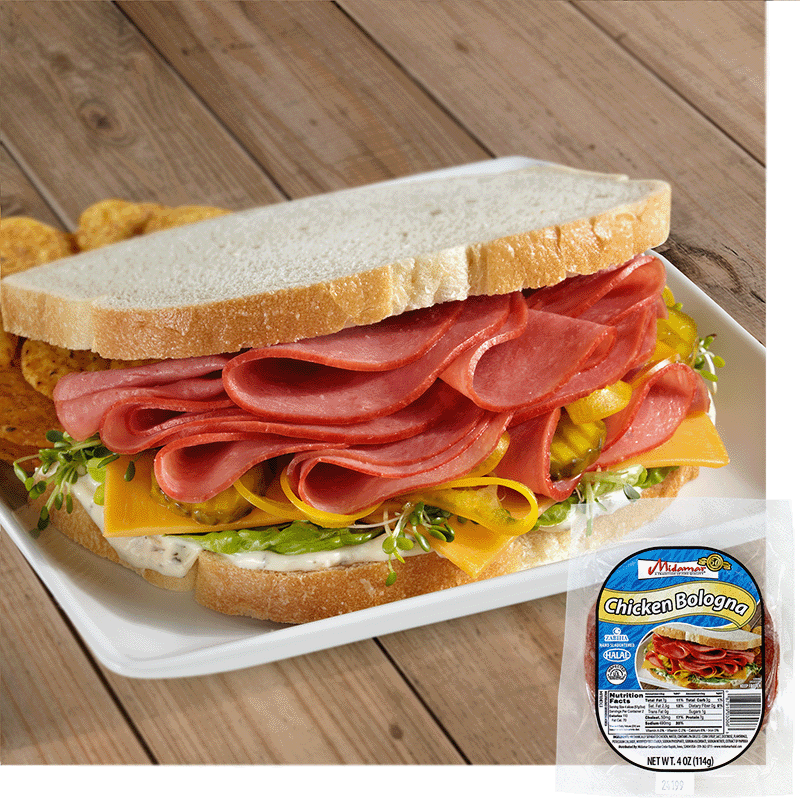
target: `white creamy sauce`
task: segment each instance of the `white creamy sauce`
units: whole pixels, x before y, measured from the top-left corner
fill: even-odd
[[[121,559],[139,569],[150,569],[171,577],[183,577],[188,573],[203,549],[199,544],[172,536],[154,535],[156,536],[124,537],[107,537],[108,543],[114,548]]]
[[[328,551],[316,552],[298,555],[284,555],[266,551],[244,553],[223,556],[239,567],[250,569],[262,569],[274,571],[309,571],[325,569],[338,565],[342,566],[362,562],[376,562],[387,561],[388,557],[381,547],[388,534],[383,534],[373,539],[360,544],[347,546]],[[414,549],[402,552],[403,558],[423,554],[423,550],[415,544]]]
[[[105,537],[108,544],[114,548],[120,558],[137,569],[150,569],[170,577],[184,577],[198,558],[202,548],[199,544],[171,536],[156,535],[140,537]],[[99,484],[88,475],[84,475],[72,486],[72,495],[88,513],[100,530],[104,530],[104,508],[93,502],[94,493]]]
[[[154,535],[134,537],[108,536],[106,540],[124,561],[139,569],[151,569],[169,577],[184,577],[194,564],[203,549],[198,543],[184,539],[177,535]],[[347,565],[360,562],[378,562],[387,560],[388,556],[382,549],[382,543],[388,534],[383,534],[368,542],[339,548],[335,550],[297,555],[284,555],[266,551],[221,556],[236,566],[246,569],[287,572],[292,571],[311,571],[325,569],[338,565]],[[87,475],[78,479],[72,490],[73,497],[84,507],[100,530],[104,529],[104,509],[93,502],[94,493],[99,484]],[[403,557],[424,554],[423,550],[415,544],[414,548],[403,552]]]

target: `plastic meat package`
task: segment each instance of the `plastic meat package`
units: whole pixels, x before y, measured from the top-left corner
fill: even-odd
[[[597,525],[582,509],[571,526],[574,557],[569,568],[565,634],[559,695],[556,787],[560,792],[622,796],[765,796],[791,793],[793,710],[794,553],[789,501],[719,498],[684,498],[671,502],[641,500],[634,503],[645,524],[594,552],[587,552]]]

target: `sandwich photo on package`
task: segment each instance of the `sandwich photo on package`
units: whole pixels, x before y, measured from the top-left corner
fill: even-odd
[[[559,703],[559,779],[564,790],[586,790],[616,781],[619,794],[750,794],[771,794],[786,784],[791,757],[791,614],[780,601],[793,584],[783,567],[784,545],[792,551],[788,502],[732,500],[723,507],[712,499],[677,499],[663,515],[626,538],[624,543],[595,554],[595,566],[581,558],[571,564],[565,657],[579,647],[582,670],[570,677],[563,664]],[[584,618],[580,632],[572,631],[569,621]],[[730,792],[732,775],[738,788]]]
[[[593,508],[595,544],[611,541],[637,522],[627,511],[641,499],[670,498],[708,469],[731,476],[731,492],[759,491],[759,459],[726,466],[752,440],[751,410],[719,420],[714,392],[727,360],[719,353],[747,336],[722,317],[706,329],[689,311],[708,308],[700,292],[653,250],[669,233],[670,187],[664,182],[593,173],[525,160],[526,166],[499,161],[232,213],[219,209],[174,210],[115,201],[81,216],[81,228],[50,256],[25,243],[35,221],[3,220],[2,319],[9,357],[3,371],[8,390],[31,398],[3,428],[16,445],[6,457],[28,494],[39,530],[54,530],[160,589],[186,593],[205,610],[280,625],[310,623],[563,562],[570,554],[570,525],[579,504]],[[37,548],[24,533],[14,539],[34,562]],[[546,580],[520,600],[561,589]]]

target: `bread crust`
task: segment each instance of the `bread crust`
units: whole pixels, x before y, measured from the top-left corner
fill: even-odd
[[[571,531],[548,531],[544,529],[517,537],[475,580],[435,552],[406,558],[404,563],[393,563],[398,578],[392,586],[386,586],[387,562],[361,563],[308,572],[282,572],[242,569],[221,556],[204,550],[186,578],[170,578],[152,570],[137,569],[122,561],[84,509],[77,503],[71,513],[54,509],[51,514],[55,526],[69,538],[98,555],[133,570],[155,586],[175,591],[194,591],[197,603],[217,612],[285,623],[304,623],[501,575],[570,558]],[[698,467],[680,467],[669,474],[665,480],[642,493],[643,498],[662,499],[663,503],[634,503],[612,515],[596,518],[591,545],[597,547],[620,538],[627,532],[647,523],[660,514],[685,483],[695,478],[699,472]]]
[[[234,298],[185,302],[181,305],[142,304],[104,295],[105,289],[84,287],[82,275],[94,267],[118,272],[135,257],[142,259],[144,245],[131,240],[40,267],[51,272],[30,271],[3,281],[2,312],[7,331],[70,349],[91,350],[112,359],[179,358],[236,351],[336,332],[344,327],[367,325],[410,310],[477,295],[491,295],[556,284],[570,273],[590,274],[624,262],[667,239],[670,220],[670,185],[659,181],[628,181],[620,176],[606,176],[553,167],[545,170],[550,181],[578,176],[597,183],[596,194],[610,193],[603,212],[489,239],[465,241],[457,246],[382,261],[377,246],[372,265],[343,276],[299,286],[285,281],[287,287],[263,292],[246,292]],[[191,225],[198,238],[213,245],[247,219],[247,211]],[[148,236],[151,258],[169,250],[170,237],[188,237],[187,228],[177,228]],[[635,196],[623,202],[613,193],[615,186],[636,187]],[[65,276],[67,289],[54,291],[47,276]],[[353,195],[353,201],[363,200],[364,216],[369,214],[369,193]],[[535,225],[539,209],[533,209],[524,222]],[[502,219],[501,199],[492,213]],[[202,256],[213,261],[214,251]],[[311,197],[296,203],[315,202]],[[80,260],[89,257],[106,261]]]

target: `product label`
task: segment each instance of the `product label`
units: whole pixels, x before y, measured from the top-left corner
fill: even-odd
[[[596,713],[602,733],[610,746],[629,762],[655,771],[697,771],[718,768],[740,756],[754,740],[762,722],[764,706],[764,648],[761,594],[749,571],[732,556],[720,551],[701,547],[650,548],[627,558],[614,569],[602,587],[597,603],[594,651],[596,670]]]

